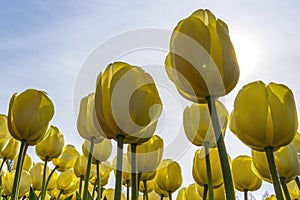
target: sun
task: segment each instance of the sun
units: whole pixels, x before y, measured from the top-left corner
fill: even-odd
[[[232,40],[235,50],[240,69],[241,76],[247,76],[249,75],[256,69],[258,60],[259,60],[259,48],[257,40],[256,40],[252,37],[251,37],[244,35],[243,35],[232,36]]]

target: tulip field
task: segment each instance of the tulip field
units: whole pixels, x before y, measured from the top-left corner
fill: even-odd
[[[197,148],[190,160],[194,182],[188,185],[183,185],[184,174],[180,162],[173,158],[163,157],[166,142],[156,130],[165,107],[153,75],[142,67],[119,60],[108,63],[106,68],[98,73],[93,92],[81,97],[78,115],[76,119],[76,128],[80,137],[84,140],[80,147],[67,143],[66,136],[52,122],[55,112],[55,103],[44,89],[29,89],[12,94],[9,101],[8,112],[0,115],[0,198],[10,200],[24,199],[41,200],[161,200],[169,199],[184,200],[237,200],[237,192],[242,193],[245,200],[254,198],[250,193],[259,190],[264,182],[272,184],[273,190],[263,199],[292,200],[300,199],[300,133],[298,133],[298,121],[296,101],[292,90],[286,84],[274,82],[266,83],[262,79],[245,84],[238,92],[233,103],[233,110],[229,110],[220,99],[230,93],[236,86],[240,77],[240,69],[233,42],[230,37],[230,29],[226,22],[219,18],[209,9],[198,9],[178,21],[171,34],[163,68],[170,82],[174,85],[179,96],[191,103],[181,112],[185,136],[190,143]],[[237,138],[251,150],[251,155],[240,155],[232,159],[224,140],[229,129]],[[27,148],[34,149],[38,162],[34,162]],[[117,148],[115,156],[112,152],[114,143]],[[114,182],[114,187],[108,185],[109,180]]]

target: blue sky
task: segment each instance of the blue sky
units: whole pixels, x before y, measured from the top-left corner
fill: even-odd
[[[136,1],[132,0],[122,1],[55,1],[36,1],[30,0],[16,3],[11,1],[1,1],[0,6],[0,78],[1,82],[0,95],[0,113],[7,113],[10,96],[16,92],[21,92],[27,88],[34,88],[46,91],[54,102],[56,111],[52,124],[57,125],[65,135],[67,143],[75,144],[79,147],[82,141],[76,131],[73,104],[78,105],[77,99],[73,97],[77,77],[83,64],[92,51],[98,46],[118,34],[137,29],[148,28],[157,28],[172,30],[179,20],[183,19],[199,8],[208,8],[219,18],[223,19],[229,25],[231,37],[238,56],[243,57],[240,63],[241,75],[238,85],[227,97],[223,99],[229,111],[231,111],[234,98],[239,89],[246,83],[257,80],[262,80],[267,83],[271,81],[285,84],[293,90],[298,106],[300,101],[299,73],[298,60],[300,53],[300,12],[300,1],[294,0],[285,1],[273,0],[245,0],[241,1],[229,0],[218,1],[212,0],[175,1],[171,0]],[[226,139],[226,143],[230,154],[233,158],[242,153],[249,153],[249,149],[239,142],[228,129]],[[194,148],[190,148],[179,161],[182,163],[185,179],[184,185],[191,183],[190,165],[185,163],[192,160]],[[155,54],[157,57],[156,64],[163,64],[164,54]],[[271,194],[273,190],[268,184],[264,184],[264,188],[254,194],[259,195],[267,188]],[[172,100],[166,95],[165,103],[172,104]],[[144,65],[143,60],[139,59],[135,64]],[[172,140],[172,136],[164,133],[163,136]]]

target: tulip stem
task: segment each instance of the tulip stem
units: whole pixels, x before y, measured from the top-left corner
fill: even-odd
[[[63,191],[61,189],[57,198],[57,200],[60,200],[60,198],[62,194]]]
[[[79,188],[79,192],[81,198],[82,192],[82,184],[84,177],[82,174],[80,177]]]
[[[209,200],[214,200],[213,186],[212,181],[212,174],[210,160],[209,143],[208,141],[204,141],[205,157],[206,164],[206,168],[208,184]]]
[[[143,180],[144,188],[145,199],[148,200],[149,199],[148,196],[147,181],[145,180]]]
[[[101,185],[100,170],[100,161],[96,160],[96,168],[97,172],[96,170],[97,176],[97,200],[100,200],[102,198],[101,191]]]
[[[163,200],[164,196],[163,193],[160,197],[160,200]]]
[[[248,200],[248,190],[246,189],[244,189],[244,200]]]
[[[170,191],[168,191],[169,196],[169,200],[172,200],[172,192]]]
[[[272,179],[273,185],[277,199],[280,200],[284,200],[280,184],[278,174],[275,163],[273,151],[273,147],[269,146],[264,148],[267,158],[270,171]]]
[[[284,177],[280,177],[281,187],[282,185],[283,190],[286,200],[291,200],[291,199],[288,189],[286,182],[286,179]]]
[[[19,191],[19,185],[21,176],[22,168],[24,160],[25,155],[28,147],[26,140],[21,140],[21,144],[19,152],[17,164],[14,180],[12,192],[11,200],[16,200],[18,199]]]
[[[124,136],[122,135],[117,135],[117,147],[118,145],[117,152],[117,159],[116,172],[116,176],[115,189],[114,200],[121,200],[121,192],[122,176],[122,172],[123,154],[123,150]]]
[[[129,188],[130,180],[126,180],[127,194],[127,200],[129,200]]]
[[[219,156],[223,176],[224,184],[225,189],[226,199],[230,200],[234,200],[235,198],[233,182],[231,172],[230,166],[229,164],[227,152],[219,122],[219,120],[216,108],[216,100],[214,96],[208,96],[207,99],[209,109],[213,126],[213,128],[217,144]]]
[[[4,157],[0,167],[0,174],[1,172],[3,167],[5,162],[6,162],[7,159],[5,158]]]
[[[55,166],[49,175],[46,182],[46,187],[45,185],[46,191],[49,184],[51,178],[56,170],[57,168],[58,170],[58,166]]]
[[[300,181],[298,175],[295,179],[295,181],[297,184],[299,191],[300,189]]]
[[[207,184],[204,184],[204,187],[202,196],[204,200],[208,199],[207,198],[208,186]]]
[[[96,139],[95,137],[91,137],[90,144],[90,148],[89,153],[87,166],[85,178],[84,187],[83,199],[88,199],[88,188],[90,175],[90,171],[92,162],[92,156],[94,149],[95,139]]]
[[[45,199],[46,189],[46,179],[47,167],[48,157],[46,156],[45,160],[43,173],[42,186],[41,196],[41,200],[44,200]]]
[[[138,190],[137,173],[137,169],[136,152],[137,145],[138,144],[134,143],[132,144],[131,145],[131,167],[132,173],[131,171],[132,185],[132,200],[137,200],[138,196]]]

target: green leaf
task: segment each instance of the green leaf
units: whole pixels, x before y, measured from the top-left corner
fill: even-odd
[[[76,193],[76,200],[82,200],[82,199],[79,193],[77,191]]]
[[[64,200],[71,200],[73,196],[73,194],[71,195]]]
[[[38,198],[34,191],[32,187],[30,187],[29,200],[38,200]]]
[[[88,192],[88,196],[87,200],[93,200],[93,199],[92,195]]]

